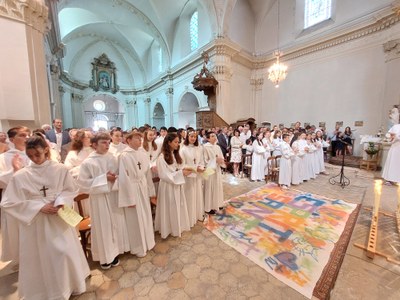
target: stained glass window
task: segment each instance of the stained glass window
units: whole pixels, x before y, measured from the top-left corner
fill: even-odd
[[[192,15],[190,21],[190,41],[191,51],[192,51],[197,48],[198,48],[198,13],[196,10]]]
[[[330,0],[305,0],[305,9],[304,28],[307,28],[326,20],[330,18],[331,17],[331,13],[332,1]]]

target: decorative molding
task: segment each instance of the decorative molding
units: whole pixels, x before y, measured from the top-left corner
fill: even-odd
[[[168,96],[170,96],[174,94],[174,89],[171,87],[170,87],[166,89],[165,94]]]
[[[48,25],[49,25],[48,18],[48,10],[47,6],[43,4],[40,0],[4,0],[0,2],[0,16],[2,16],[14,20],[20,21],[44,34],[49,30]]]
[[[386,62],[388,62],[392,60],[400,58],[400,39],[395,39],[397,40],[392,40],[385,43],[383,46],[384,53],[386,54]]]
[[[262,87],[264,83],[264,78],[262,77],[260,78],[251,78],[250,80],[250,84],[255,90],[259,90],[263,88]]]
[[[81,82],[79,82],[70,78],[67,74],[68,73],[62,72],[60,76],[61,81],[66,84],[70,86],[71,87],[76,88],[82,90],[83,90],[89,87],[89,85]]]
[[[83,103],[84,98],[83,95],[78,94],[74,93],[73,94],[72,92],[71,97],[72,102],[77,103]]]
[[[64,94],[66,92],[65,88],[61,85],[59,85],[58,88],[58,90],[60,94]]]

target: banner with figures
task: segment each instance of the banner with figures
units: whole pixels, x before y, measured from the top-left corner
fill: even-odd
[[[333,200],[320,196],[292,190],[282,190],[274,185],[267,185],[250,192],[230,199],[225,210],[221,213],[209,216],[205,226],[226,243],[259,265],[275,277],[305,296],[311,298],[316,284],[320,277],[334,247],[341,235],[351,214],[358,205],[339,200]]]

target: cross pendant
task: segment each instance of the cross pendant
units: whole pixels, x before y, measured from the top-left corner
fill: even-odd
[[[139,168],[140,171],[141,169],[141,163],[139,161],[137,164]]]
[[[48,190],[48,188],[46,188],[43,184],[43,188],[38,191],[42,191],[43,192],[43,196],[46,197],[46,190]]]

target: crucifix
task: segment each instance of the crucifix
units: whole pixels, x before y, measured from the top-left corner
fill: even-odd
[[[141,163],[139,161],[137,164],[139,168],[140,171],[141,169]]]
[[[194,158],[193,161],[194,164],[196,164],[196,158]]]
[[[46,197],[46,190],[48,190],[48,188],[46,188],[43,184],[43,188],[38,191],[43,191],[43,196]]]

